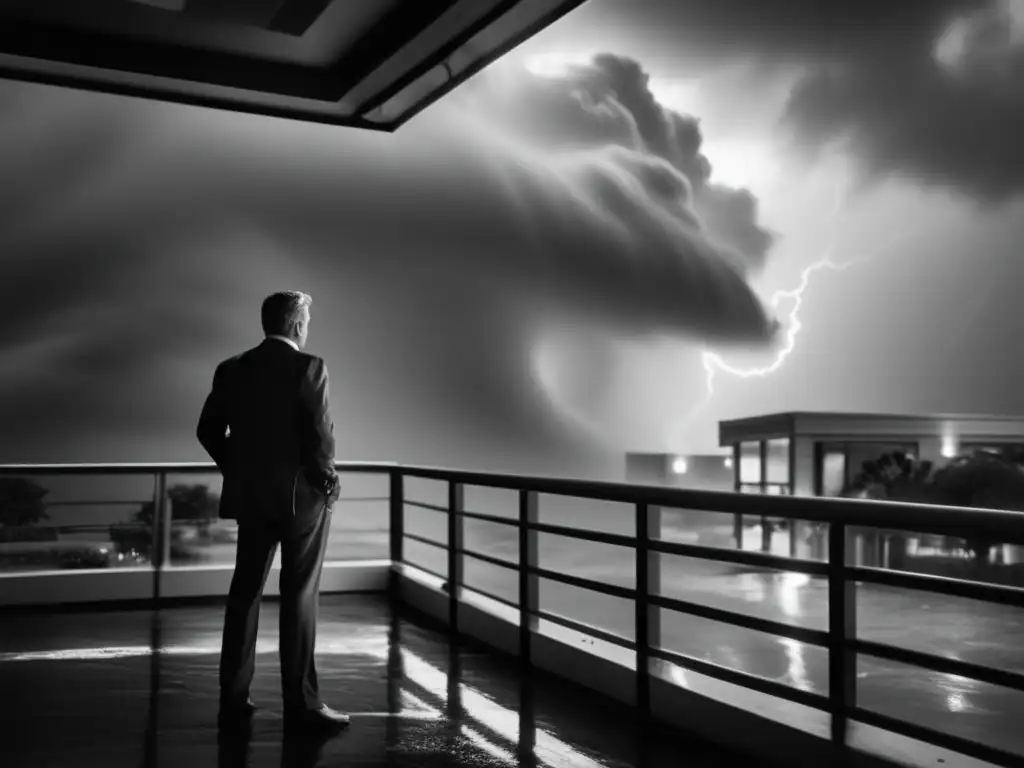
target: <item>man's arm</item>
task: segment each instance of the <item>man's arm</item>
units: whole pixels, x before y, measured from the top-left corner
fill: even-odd
[[[328,496],[338,481],[334,467],[335,457],[335,441],[333,431],[334,426],[329,406],[329,378],[326,365],[322,358],[315,357],[302,381],[302,398],[312,419],[312,428],[307,449],[304,453],[305,468],[308,479],[313,487]]]
[[[227,432],[228,426],[226,402],[227,402],[226,377],[223,362],[215,370],[212,388],[204,404],[197,427],[197,438],[223,474],[225,468],[228,442]]]

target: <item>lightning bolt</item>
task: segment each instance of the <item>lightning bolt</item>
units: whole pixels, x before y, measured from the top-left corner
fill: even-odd
[[[771,297],[771,306],[776,309],[787,299],[793,301],[787,317],[788,324],[783,345],[778,350],[773,361],[764,367],[741,368],[728,364],[717,354],[707,350],[702,351],[703,364],[707,374],[708,400],[714,395],[714,375],[719,371],[743,378],[764,377],[780,369],[789,355],[794,351],[797,337],[803,326],[799,316],[805,293],[810,284],[812,275],[816,272],[826,269],[837,272],[842,272],[850,268],[871,262],[908,239],[908,234],[900,234],[888,239],[870,251],[856,258],[842,262],[835,261],[829,253],[803,270],[797,288],[777,291]]]
[[[802,271],[798,285],[793,289],[776,291],[769,300],[773,309],[778,309],[780,304],[788,299],[792,301],[784,342],[771,363],[765,367],[743,368],[729,365],[717,354],[709,350],[702,351],[703,364],[707,375],[707,396],[692,414],[690,418],[705,406],[714,394],[715,373],[719,371],[743,378],[764,377],[780,369],[789,355],[794,351],[797,337],[803,326],[800,320],[800,313],[805,291],[809,286],[812,274],[823,269],[844,271],[850,267],[874,258],[877,254],[845,262],[837,262],[832,257],[838,245],[839,226],[847,203],[848,177],[844,174],[840,179],[835,192],[835,200],[831,214],[832,222],[828,244],[822,257]]]
[[[786,320],[786,329],[784,343],[777,351],[771,363],[764,366],[747,368],[730,365],[718,354],[706,349],[702,351],[702,360],[706,375],[707,395],[685,418],[676,429],[675,435],[705,408],[714,395],[716,374],[720,372],[747,379],[765,377],[779,370],[796,347],[797,338],[803,327],[800,316],[804,295],[810,284],[813,273],[825,270],[842,272],[852,267],[871,262],[909,238],[909,233],[900,233],[888,239],[869,251],[853,259],[838,261],[833,257],[838,246],[840,225],[847,203],[848,178],[844,175],[837,186],[835,203],[832,212],[831,234],[823,256],[802,271],[796,288],[776,291],[771,297],[770,304],[776,310],[786,300],[792,301]]]

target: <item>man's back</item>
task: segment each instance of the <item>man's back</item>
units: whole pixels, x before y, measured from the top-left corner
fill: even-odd
[[[224,475],[220,515],[230,519],[280,519],[294,514],[293,502],[297,483],[305,483],[315,489],[322,489],[328,477],[333,475],[334,444],[333,427],[328,406],[327,371],[323,359],[292,348],[285,340],[267,338],[258,346],[223,361],[216,370],[213,388],[201,415],[197,433],[200,441],[215,460]]]
[[[334,728],[348,724],[348,716],[330,709],[320,701],[314,658],[320,575],[328,539],[335,489],[333,424],[328,406],[328,375],[323,359],[300,352],[308,334],[310,295],[289,290],[266,297],[260,313],[266,339],[258,346],[224,361],[216,369],[212,390],[204,405],[196,434],[223,474],[220,516],[239,520],[236,561],[227,603],[220,665],[221,725],[234,723],[251,715],[255,705],[248,695],[255,668],[260,599],[277,550],[281,546],[280,660],[285,717],[312,726]]]

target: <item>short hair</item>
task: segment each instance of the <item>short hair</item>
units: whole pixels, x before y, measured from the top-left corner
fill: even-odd
[[[267,335],[288,335],[291,330],[300,319],[303,309],[310,307],[312,299],[310,295],[299,291],[282,291],[271,294],[263,301],[261,309],[261,319],[263,331]]]

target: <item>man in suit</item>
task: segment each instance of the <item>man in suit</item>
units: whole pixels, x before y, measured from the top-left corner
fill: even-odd
[[[334,462],[335,441],[328,401],[328,372],[323,359],[303,352],[309,328],[311,296],[290,290],[269,295],[262,304],[262,325],[266,338],[256,347],[219,363],[198,423],[197,437],[223,474],[220,518],[238,520],[236,564],[227,602],[220,665],[220,718],[222,725],[242,721],[256,709],[248,694],[253,675],[260,604],[264,585],[279,544],[281,549],[279,645],[285,722],[331,728],[347,725],[349,717],[321,703],[314,660],[320,578],[331,518],[331,508],[339,494]]]

